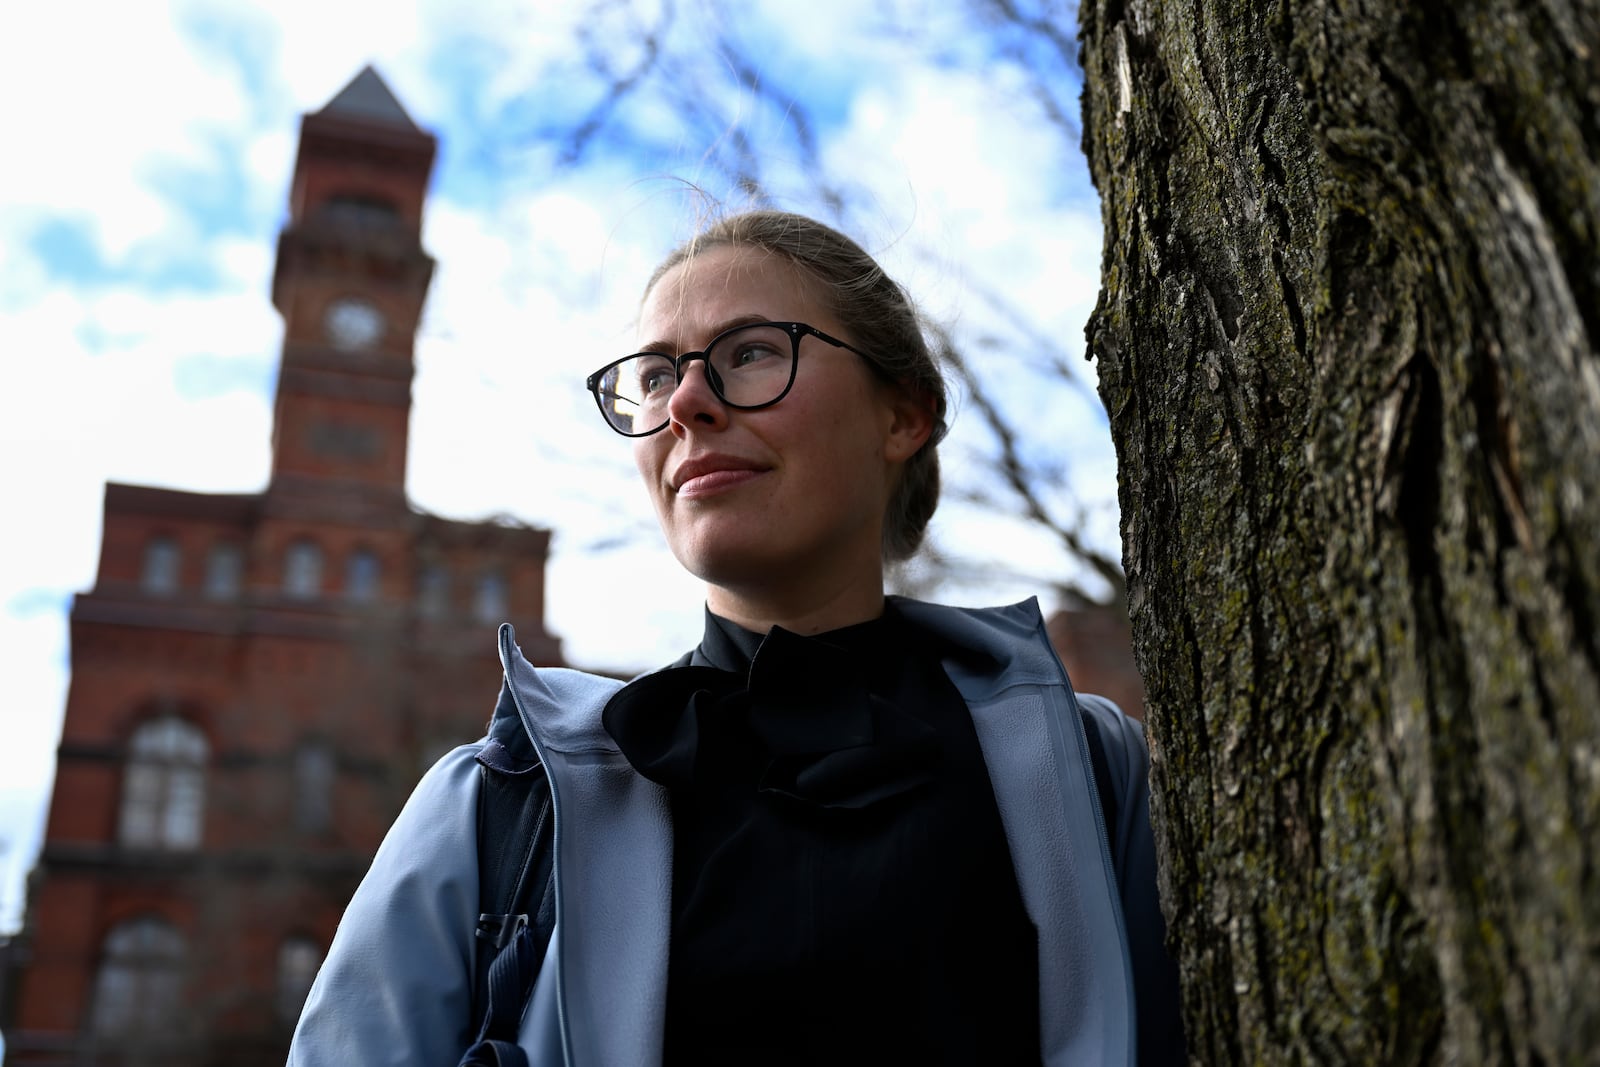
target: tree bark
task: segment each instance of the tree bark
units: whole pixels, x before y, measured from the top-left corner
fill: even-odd
[[[1600,355],[1600,0],[1082,0],[1086,154],[1102,198],[1105,233],[1102,294],[1088,331],[1117,448],[1130,611],[1148,699],[1154,805],[1171,942],[1181,961],[1190,1049],[1198,1063],[1594,1063],[1600,1055]]]

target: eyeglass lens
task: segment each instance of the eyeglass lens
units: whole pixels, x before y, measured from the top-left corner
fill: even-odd
[[[705,352],[705,371],[710,387],[720,399],[731,406],[745,408],[765,406],[777,400],[791,383],[795,346],[791,335],[780,326],[752,325],[721,334]],[[613,427],[627,434],[645,434],[669,422],[668,405],[680,382],[675,361],[662,354],[640,353],[613,365],[602,374],[598,386],[603,412]],[[689,373],[692,363],[682,367],[685,374]]]

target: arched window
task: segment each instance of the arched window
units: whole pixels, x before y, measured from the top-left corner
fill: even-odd
[[[141,574],[141,587],[145,592],[160,595],[169,595],[177,591],[179,585],[181,556],[177,542],[172,537],[160,536],[153,539],[146,545]]]
[[[148,916],[127,920],[110,930],[103,943],[100,966],[96,976],[91,1026],[97,1035],[122,1038],[139,1035],[158,1036],[169,1033],[181,1022],[183,983],[187,954],[184,938],[169,924],[158,917]]]
[[[238,545],[223,543],[212,547],[207,557],[204,590],[207,597],[216,600],[231,600],[238,596],[242,585],[243,555]]]
[[[326,744],[319,742],[306,742],[296,751],[294,765],[296,827],[303,833],[313,834],[325,832],[332,823],[332,798],[336,767],[334,754]]]
[[[205,774],[208,744],[196,726],[170,714],[144,723],[131,736],[124,773],[119,839],[124,846],[189,851],[200,844],[203,821]]]
[[[448,571],[442,564],[430,563],[423,566],[418,579],[418,609],[423,616],[429,618],[441,618],[448,614],[450,594],[450,580]]]
[[[322,583],[322,552],[318,545],[308,540],[299,540],[289,545],[285,555],[284,578],[284,591],[286,595],[299,599],[312,599],[320,595]]]
[[[486,570],[479,577],[474,600],[474,616],[481,622],[495,625],[505,621],[508,610],[508,593],[506,579],[499,570]]]
[[[319,944],[309,937],[295,936],[287,939],[279,946],[276,1005],[280,1020],[291,1025],[297,1020],[321,963],[323,954]]]
[[[380,566],[377,554],[367,549],[356,549],[347,560],[345,583],[345,595],[351,601],[361,603],[370,603],[377,598],[379,588]]]

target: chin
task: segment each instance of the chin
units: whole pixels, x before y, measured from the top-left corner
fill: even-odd
[[[739,588],[772,575],[775,568],[783,568],[783,562],[772,558],[770,552],[758,552],[745,545],[720,544],[716,546],[699,545],[691,549],[674,548],[674,555],[688,572],[709,585],[725,588]]]
[[[783,555],[783,546],[778,543],[779,530],[775,530],[760,507],[701,509],[691,508],[683,509],[671,518],[677,521],[662,524],[671,552],[689,572],[704,580],[713,581],[712,575],[728,571],[743,572],[750,568],[770,565],[771,561]]]

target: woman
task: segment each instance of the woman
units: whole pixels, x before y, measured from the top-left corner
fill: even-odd
[[[1147,811],[1145,746],[1138,727],[1103,699],[1074,696],[1033,604],[973,612],[884,597],[883,566],[912,554],[937,503],[945,389],[904,292],[849,238],[802,216],[756,211],[719,222],[664,261],[645,290],[637,354],[606,365],[588,381],[609,427],[632,439],[635,460],[675,558],[707,585],[705,639],[676,665],[627,684],[528,665],[502,629],[506,682],[495,726],[528,731],[555,796],[555,932],[517,1039],[534,1064],[907,1062],[1096,1064],[1181,1062],[1174,973],[1164,953]],[[298,1027],[291,1063],[451,1063],[471,1040],[472,934],[479,910],[475,820],[479,743],[450,754],[420,783],[348,909]]]

